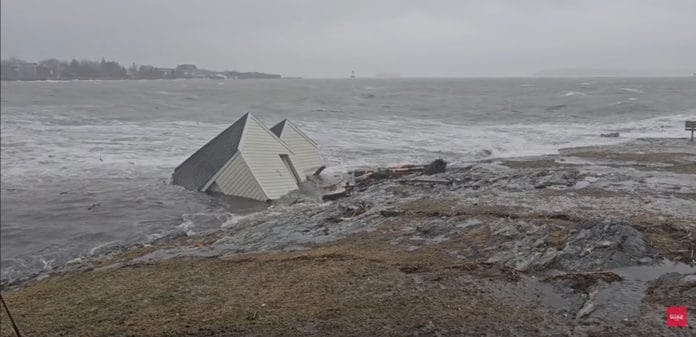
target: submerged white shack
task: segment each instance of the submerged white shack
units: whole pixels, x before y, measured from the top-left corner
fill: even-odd
[[[299,184],[306,179],[306,172],[309,166],[315,165],[315,161],[299,164],[294,149],[265,126],[251,114],[247,113],[225,130],[193,154],[174,170],[171,182],[191,190],[216,192],[263,201],[277,199],[291,191],[299,188]],[[301,146],[301,152],[305,153]]]

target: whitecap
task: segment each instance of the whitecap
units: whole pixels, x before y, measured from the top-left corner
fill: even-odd
[[[644,93],[644,91],[640,90],[641,89],[629,88],[619,88],[620,90],[636,93]]]
[[[116,243],[118,241],[110,241],[98,245],[90,249],[89,253],[90,255],[94,255],[100,250],[108,246],[109,245]]]
[[[40,260],[42,262],[44,271],[45,270],[50,270],[55,260],[56,259],[46,259],[42,257]]]

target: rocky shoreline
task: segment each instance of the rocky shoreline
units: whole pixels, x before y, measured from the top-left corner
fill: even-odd
[[[695,334],[694,325],[680,329],[664,327],[664,306],[682,305],[694,316],[696,300],[696,145],[683,139],[642,139],[618,145],[564,149],[559,155],[480,161],[452,168],[438,174],[377,177],[358,184],[350,195],[327,203],[309,187],[278,202],[265,211],[248,215],[217,231],[189,236],[177,235],[70,265],[44,279],[4,285],[3,293],[23,333],[32,336],[181,336],[356,335],[470,336],[491,335],[538,336],[642,336]],[[2,335],[11,335],[6,317],[2,316]]]

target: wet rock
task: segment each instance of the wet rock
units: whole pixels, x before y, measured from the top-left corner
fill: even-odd
[[[600,241],[597,245],[597,247],[603,248],[607,248],[612,246],[614,243],[612,241],[604,240],[605,241]]]
[[[493,262],[500,262],[509,267],[524,271],[554,268],[561,270],[574,271],[602,270],[635,264],[647,254],[647,250],[643,234],[632,227],[624,224],[580,224],[581,230],[572,231],[565,239],[565,244],[559,244],[558,240],[552,227],[548,225],[538,225],[521,222],[512,222],[501,226],[494,231],[494,235],[504,240],[488,261]]]
[[[342,205],[341,204],[340,209],[342,209],[342,216],[346,218],[348,218],[355,217],[364,213],[370,208],[372,207],[372,205],[366,202],[362,201],[352,205]]]
[[[586,224],[584,229],[569,236],[566,245],[554,263],[570,270],[591,270],[615,268],[635,264],[647,255],[647,250],[644,235],[633,227],[625,224],[613,224]],[[609,241],[612,245],[616,244],[616,249],[606,249]]]
[[[653,263],[654,261],[655,260],[649,257],[644,257],[639,260],[638,263],[643,265]]]
[[[532,185],[537,189],[541,189],[552,186],[567,187],[575,186],[581,178],[579,172],[576,170],[565,170],[553,171],[546,169],[539,171],[531,176],[532,178]]]
[[[396,208],[389,208],[380,211],[380,215],[384,217],[393,217],[401,215],[404,212],[400,209]]]
[[[440,159],[437,159],[424,167],[423,174],[426,175],[433,175],[433,174],[445,172],[447,164],[444,160]]]
[[[430,221],[417,226],[415,231],[420,234],[420,236],[427,238],[432,238],[440,236],[444,236],[453,232],[454,226],[446,222],[440,221]]]
[[[681,305],[688,303],[696,303],[696,274],[692,274],[684,275],[677,272],[671,272],[663,275],[653,281],[649,282],[649,286],[646,292],[646,296],[644,300],[649,303],[657,304],[666,306]]]
[[[613,272],[581,272],[579,273],[566,273],[546,278],[545,281],[572,288],[581,292],[589,294],[594,287],[601,283],[608,283],[620,281],[624,278]]]
[[[352,204],[338,204],[338,213],[328,217],[327,220],[330,222],[340,222],[347,219],[356,217],[365,213],[368,209],[372,208],[372,204],[362,201]]]
[[[683,287],[696,287],[696,274],[690,274],[690,275],[683,276],[679,282],[679,285]]]
[[[576,315],[576,319],[581,319],[586,317],[596,310],[596,305],[593,300],[592,295],[591,298],[586,301],[582,308],[578,311]]]

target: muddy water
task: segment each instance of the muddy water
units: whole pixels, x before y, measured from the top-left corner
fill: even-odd
[[[651,282],[668,273],[677,273],[685,275],[690,274],[696,274],[696,266],[666,260],[654,265],[646,265],[625,267],[611,270],[625,279],[623,281],[611,283],[605,287],[598,289],[596,294],[590,299],[594,304],[596,309],[589,316],[614,321],[624,320],[639,313],[640,305]]]

